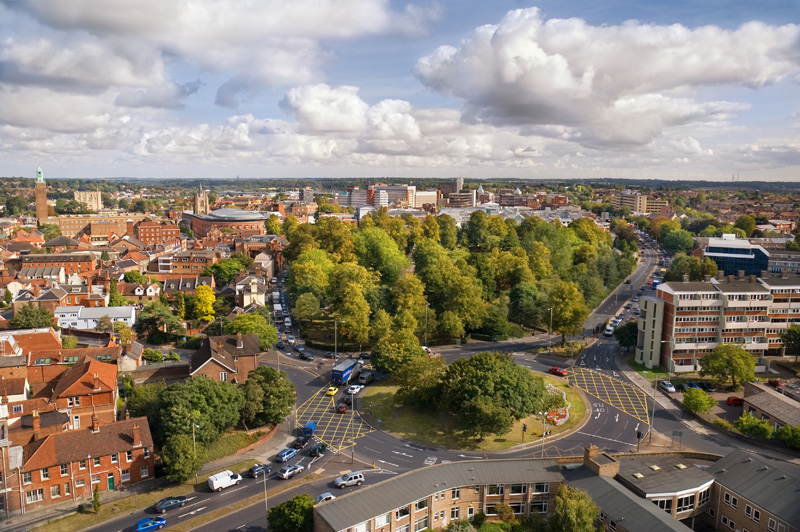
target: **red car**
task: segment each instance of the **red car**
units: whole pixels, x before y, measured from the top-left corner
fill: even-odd
[[[780,379],[774,379],[768,381],[768,384],[773,386],[777,388],[784,386],[786,383]]]
[[[565,377],[567,376],[567,370],[559,367],[550,367],[549,369],[549,373],[560,376]]]
[[[743,404],[743,398],[733,396],[727,398],[727,405],[734,406],[742,406]]]

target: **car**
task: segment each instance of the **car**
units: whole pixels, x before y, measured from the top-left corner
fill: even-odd
[[[291,445],[292,448],[300,450],[304,448],[310,441],[310,438],[305,436],[301,436],[294,440],[294,441]]]
[[[688,389],[691,388],[698,389],[702,389],[698,382],[690,381],[685,383],[685,387]]]
[[[634,302],[639,302],[640,299],[639,296],[634,296],[632,300]]]
[[[676,391],[680,392],[684,392],[687,389],[685,384],[684,383],[680,383],[676,385],[675,384]]]
[[[607,337],[613,336],[614,332],[614,327],[612,326],[608,326],[604,331],[604,336],[608,336]]]
[[[348,388],[346,393],[350,395],[355,395],[359,393],[363,388],[363,386],[355,384],[353,385],[352,385]]]
[[[550,367],[548,371],[550,373],[554,375],[566,377],[567,375],[567,370],[563,368],[557,367]]]
[[[675,387],[670,381],[663,380],[659,382],[658,387],[665,392],[669,393],[673,393],[677,392]]]
[[[368,352],[363,352],[359,354],[358,358],[367,360],[370,359],[370,353]]]
[[[632,322],[636,320],[636,317],[634,316],[630,316],[628,319],[629,322]]]
[[[253,478],[257,478],[261,475],[268,475],[271,471],[271,466],[263,464],[256,464],[249,469],[249,475]]]
[[[313,355],[303,350],[297,349],[300,351],[298,357],[302,360],[311,361],[315,360],[314,359]],[[303,346],[298,346],[301,347]]]
[[[338,392],[338,388],[336,387],[329,387],[326,392],[326,395],[329,396],[335,396]]]
[[[343,489],[343,488],[356,485],[357,486],[361,486],[365,479],[363,473],[359,471],[354,471],[356,472],[347,473],[335,479],[334,483],[338,488]]]
[[[291,335],[290,334],[287,338],[287,342],[291,345],[294,345],[295,343],[295,337]]]
[[[768,381],[768,384],[776,388],[780,388],[786,384],[782,379],[778,378],[777,379],[773,379]]]
[[[184,506],[188,499],[184,496],[179,496],[177,497],[168,497],[164,498],[157,502],[154,506],[156,513],[164,513],[168,510]]]
[[[149,517],[137,521],[134,527],[134,532],[148,532],[161,529],[166,525],[166,519],[162,517]]]
[[[711,383],[706,381],[703,381],[699,383],[700,388],[705,391],[709,393],[715,392],[716,390],[715,386]]]
[[[302,472],[304,469],[303,465],[296,464],[294,465],[290,465],[280,469],[278,473],[278,476],[283,479],[289,479],[298,473]]]
[[[642,290],[644,289],[639,289],[637,293],[637,296],[642,296],[644,291]]]
[[[632,303],[627,303],[625,306],[626,309],[631,309],[632,307]]]
[[[340,358],[339,357],[338,353],[328,352],[325,353],[325,358],[336,359]]]
[[[344,397],[344,401],[346,405],[351,406],[353,402],[353,396],[351,395],[347,395]]]
[[[743,398],[734,396],[729,396],[726,401],[727,405],[732,406],[742,406],[743,404]]]
[[[641,312],[640,308],[636,308],[635,310],[634,308],[634,315],[640,315],[641,313]]]
[[[347,404],[343,402],[341,402],[337,405],[336,409],[336,413],[343,414],[347,412]]]
[[[324,456],[324,454],[327,449],[327,445],[324,443],[320,443],[313,446],[308,452],[309,456],[313,457]]]
[[[336,498],[333,494],[329,492],[327,492],[320,494],[316,499],[315,497],[315,502],[318,504],[324,502],[335,499]]]
[[[293,448],[286,448],[278,453],[276,457],[276,462],[283,463],[287,462],[297,454],[298,450]]]
[[[284,342],[282,340],[278,340],[278,341],[276,344],[276,348],[281,349],[283,349],[285,346]]]

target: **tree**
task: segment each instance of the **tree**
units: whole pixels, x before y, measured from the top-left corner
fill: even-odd
[[[549,291],[547,302],[547,308],[552,308],[552,316],[553,330],[562,336],[561,341],[562,347],[566,342],[566,335],[574,336],[582,331],[588,314],[583,294],[575,283],[560,281]]]
[[[408,266],[409,260],[385,230],[377,227],[370,227],[362,230],[356,235],[354,249],[359,263],[369,269],[379,272],[381,276],[381,282],[391,285],[395,283],[404,269]]]
[[[785,348],[795,353],[795,364],[798,360],[798,356],[800,356],[800,325],[792,322],[785,331],[781,333],[781,339]]]
[[[595,532],[594,523],[600,510],[586,491],[563,484],[555,498],[554,507],[547,519],[546,527],[548,532],[561,532],[565,531],[576,532]]]
[[[22,329],[45,328],[54,326],[54,319],[53,314],[47,309],[30,303],[22,306],[19,311],[15,312],[10,322],[11,329]]]
[[[621,346],[627,349],[636,345],[638,340],[638,327],[636,322],[628,322],[614,329],[614,335]]]
[[[186,481],[199,471],[206,458],[206,451],[204,445],[197,446],[193,440],[191,435],[181,434],[177,434],[168,438],[161,450],[161,456],[167,471],[166,477],[170,482],[181,483]]]
[[[775,438],[783,442],[792,449],[800,449],[800,425],[784,425],[775,430]]]
[[[734,227],[740,229],[744,232],[746,237],[751,237],[756,228],[756,221],[754,217],[750,215],[742,215],[734,222]]]
[[[122,306],[126,306],[128,302],[118,291],[117,281],[112,279],[109,284],[109,301],[108,306],[111,307]]]
[[[683,407],[690,411],[700,413],[709,413],[716,404],[716,400],[703,390],[695,388],[689,388],[684,392]]]
[[[239,262],[245,270],[250,270],[254,263],[254,259],[247,254],[238,252],[236,252],[231,255],[231,258]]]
[[[180,319],[166,306],[159,301],[154,301],[139,312],[135,326],[136,330],[139,334],[148,336],[151,341],[160,340],[166,335],[184,335],[186,331]]]
[[[440,244],[446,249],[455,249],[458,237],[458,229],[456,220],[452,217],[445,214],[436,216],[436,220],[439,226]]]
[[[134,387],[129,398],[127,400],[127,408],[132,418],[135,417],[147,416],[151,424],[153,423],[153,418],[151,418],[155,410],[161,392],[167,388],[165,382],[157,382],[136,386]]]
[[[163,361],[163,354],[161,351],[150,348],[145,348],[142,354],[142,358],[148,362],[155,363],[159,363]]]
[[[269,323],[264,316],[256,313],[249,314],[239,314],[232,320],[225,324],[225,334],[235,334],[239,333],[246,334],[257,334],[259,338],[259,348],[263,351],[270,349],[278,340],[277,329]]]
[[[257,421],[261,424],[275,425],[284,421],[292,411],[296,395],[294,384],[287,378],[286,372],[265,366],[261,366],[250,372],[244,386],[245,404],[246,413],[243,408],[242,417],[249,422]]]
[[[272,213],[265,222],[265,229],[267,234],[274,235],[280,235],[282,232],[282,226],[280,220],[278,216]]]
[[[114,328],[114,324],[111,318],[107,315],[101,317],[97,322],[95,327],[95,331],[102,333],[106,333],[113,332]]]
[[[303,322],[311,321],[320,314],[320,302],[314,294],[310,292],[307,292],[300,295],[296,300],[293,311],[295,318]]]
[[[61,230],[57,224],[43,224],[39,226],[39,230],[43,235],[43,239],[47,242],[61,235]]]
[[[116,334],[119,340],[119,345],[123,346],[127,346],[130,342],[133,334],[133,329],[128,326],[122,322],[117,322],[113,324],[113,330]]]
[[[185,319],[186,313],[186,301],[185,296],[183,292],[178,292],[176,297],[175,310],[175,315],[181,320]]]
[[[13,295],[11,291],[7,288],[6,288],[3,295],[3,300],[6,305],[10,305],[13,301]]]
[[[96,485],[93,492],[92,503],[92,507],[94,512],[97,513],[99,512],[101,505],[101,503],[99,493],[99,487],[100,486]]]
[[[411,358],[408,362],[399,368],[393,376],[395,382],[399,387],[395,397],[398,402],[424,408],[436,402],[441,393],[441,381],[444,375],[445,367],[444,361],[441,357],[432,358],[420,356]]]
[[[62,339],[62,349],[73,349],[77,347],[78,343],[78,339],[73,336],[63,336]]]
[[[384,337],[379,339],[372,352],[371,359],[373,366],[381,372],[394,373],[407,364],[414,358],[425,356],[415,332],[414,328],[404,327],[398,328],[396,322]]]
[[[313,511],[314,501],[310,495],[306,494],[302,494],[294,497],[269,509],[268,517],[269,527],[272,532],[313,532]]]
[[[772,437],[774,429],[772,424],[767,420],[759,419],[755,418],[751,412],[745,412],[742,416],[734,422],[734,428],[739,432],[746,435],[768,439]]]
[[[217,285],[221,287],[230,283],[233,281],[238,273],[245,270],[245,268],[239,261],[234,258],[227,258],[229,259],[224,259],[217,263],[205,268],[203,275],[208,276],[213,276]]]
[[[671,231],[663,237],[663,244],[665,249],[674,254],[679,252],[688,253],[692,248],[694,244],[693,236],[690,232],[680,229],[675,231]]]
[[[710,353],[706,353],[700,360],[701,370],[699,375],[704,376],[708,375],[721,383],[730,381],[735,389],[738,382],[746,382],[754,379],[755,357],[740,346],[732,344],[724,344],[716,347]]]
[[[148,278],[143,274],[137,271],[129,271],[124,274],[124,279],[126,283],[144,284],[148,284]]]
[[[216,298],[211,287],[207,285],[201,285],[196,288],[195,293],[195,297],[194,318],[209,323],[213,322],[215,318],[214,305]]]
[[[107,250],[104,249],[101,253],[100,260],[103,261],[108,261],[110,260],[110,256]]]

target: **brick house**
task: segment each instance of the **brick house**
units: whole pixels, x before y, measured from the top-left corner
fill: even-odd
[[[79,273],[88,273],[97,269],[98,265],[98,260],[90,253],[64,253],[62,254],[53,254],[29,255],[21,257],[21,263],[23,268],[28,267],[64,267],[66,274]]]
[[[73,429],[89,426],[95,416],[103,423],[113,423],[116,419],[117,381],[117,365],[91,360],[71,366],[61,377],[52,392],[51,401],[60,412],[69,412],[71,425]]]
[[[241,383],[245,382],[250,371],[258,368],[258,359],[260,354],[259,339],[257,334],[244,334],[238,333],[237,335],[211,336],[205,339],[201,347],[192,356],[190,362],[190,376],[194,377],[204,375],[216,381],[225,382]]]
[[[89,500],[95,487],[101,492],[118,488],[120,484],[129,484],[152,478],[154,474],[153,442],[146,416],[107,424],[100,424],[95,417],[91,428],[50,434],[16,448],[23,452],[14,452],[15,447],[11,447],[10,452],[3,453],[6,489],[0,497],[0,510],[9,515],[13,515],[43,508],[49,505],[68,501]]]

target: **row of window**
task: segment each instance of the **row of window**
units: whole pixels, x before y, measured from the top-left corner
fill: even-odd
[[[39,502],[44,500],[44,488],[37,489],[26,491],[26,503],[29,504]],[[62,495],[62,488],[61,484],[55,484],[50,487],[50,499],[60,498]],[[130,469],[121,470],[121,481],[124,482],[130,481]],[[71,483],[66,481],[63,485],[63,493],[65,497],[71,495]],[[150,475],[148,466],[142,466],[140,469],[141,478],[146,478]],[[85,487],[85,479],[75,479],[75,488]],[[101,481],[101,475],[93,475],[91,478],[91,484],[99,484]],[[106,478],[113,482],[113,473],[108,473]]]
[[[42,468],[40,471],[40,477],[42,481],[50,479],[50,468]],[[22,473],[23,477],[23,484],[28,484],[32,483],[32,471],[27,471]],[[59,472],[62,477],[69,475],[69,464],[61,464],[59,467]],[[125,451],[125,458],[128,463],[133,462],[133,451]],[[93,457],[93,467],[101,467],[101,457]],[[79,460],[79,470],[85,470],[87,467],[87,460]],[[118,463],[119,453],[110,454],[112,464]],[[147,459],[150,455],[149,448],[144,447],[144,458]],[[147,466],[143,466],[141,470],[146,471]]]

